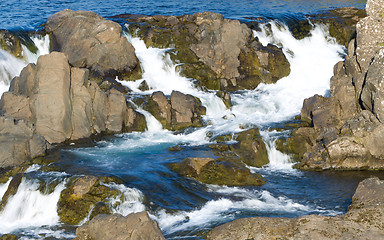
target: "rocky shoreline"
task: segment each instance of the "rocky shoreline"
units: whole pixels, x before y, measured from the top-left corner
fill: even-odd
[[[4,93],[0,101],[0,169],[4,170],[0,182],[7,182],[9,178],[13,178],[0,204],[0,211],[6,204],[7,199],[16,193],[26,168],[46,155],[57,146],[102,135],[146,130],[147,124],[144,115],[137,110],[138,105],[153,115],[166,130],[177,131],[204,126],[203,116],[207,113],[199,98],[175,90],[168,96],[161,92],[155,92],[149,96],[128,101],[130,89],[120,84],[115,78],[128,81],[141,79],[142,71],[133,47],[122,34],[122,27],[91,12],[65,10],[51,16],[44,27],[51,40],[51,53],[40,57],[36,64],[29,64],[11,82],[9,91]],[[353,9],[336,12],[344,14],[342,23],[337,20],[332,26],[340,42],[348,47],[348,54],[343,61],[336,64],[331,82],[330,98],[317,95],[304,101],[300,117],[301,125],[294,129],[288,139],[280,139],[277,144],[280,151],[290,154],[298,162],[295,167],[302,170],[384,170],[384,148],[382,139],[384,124],[383,90],[381,85],[384,80],[384,2],[380,0],[367,0],[367,16]],[[231,107],[230,93],[237,90],[253,89],[261,83],[273,83],[290,74],[290,64],[280,47],[272,45],[263,46],[258,39],[253,37],[252,24],[247,25],[236,20],[225,19],[219,14],[205,12],[181,16],[124,16],[129,23],[128,30],[131,34],[142,37],[147,46],[172,48],[172,60],[181,64],[179,70],[183,76],[196,79],[195,85],[203,89],[216,90],[227,107]],[[208,239],[301,239],[316,236],[323,239],[333,239],[355,237],[362,239],[378,239],[384,235],[382,205],[383,181],[371,178],[361,182],[353,198],[353,202],[346,215],[333,217],[305,216],[295,219],[275,218],[260,218],[242,219],[217,227],[208,235]],[[121,192],[105,184],[120,180],[106,177],[84,176],[71,178],[60,198],[58,210],[61,222],[72,225],[78,224],[88,215],[90,221],[76,230],[77,239],[164,239],[158,225],[144,212],[126,216],[110,215],[113,211],[105,204],[106,199],[120,196]],[[226,144],[226,136],[219,136],[214,139],[217,143],[209,146],[218,158],[186,158],[183,162],[170,164],[169,168],[180,175],[203,183],[233,186],[262,186],[267,179],[250,171],[247,166],[261,167],[269,163],[266,147],[257,128],[242,131],[235,136],[236,144]],[[0,36],[0,43],[6,42],[7,49],[17,57],[21,57],[18,40],[5,31]],[[346,23],[351,29],[336,31]],[[141,86],[144,91],[149,87],[143,81]],[[352,34],[356,25],[356,37],[351,40]],[[8,239],[13,236],[2,235],[0,239]],[[138,225],[133,229],[127,227],[133,224]],[[302,25],[295,28],[306,28]]]

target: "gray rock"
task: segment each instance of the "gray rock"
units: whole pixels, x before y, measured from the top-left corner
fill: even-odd
[[[91,71],[91,75],[97,77],[104,77],[109,76],[114,78],[117,75],[122,76],[130,73],[137,66],[138,62],[134,52],[134,48],[122,34],[122,27],[117,23],[107,20],[92,12],[78,11],[75,12],[68,9],[57,13],[48,18],[45,28],[51,35],[53,50],[65,53],[68,58],[71,65],[75,67],[87,68]]]
[[[45,154],[47,148],[47,144],[44,138],[41,137],[35,130],[34,125],[22,120],[17,120],[11,117],[6,117],[0,116],[0,168],[12,167],[20,164],[28,159],[36,157]]]
[[[160,230],[156,222],[150,219],[147,212],[129,214],[126,218],[118,214],[110,215],[98,215],[87,224],[80,227],[75,231],[77,236],[74,240],[108,240],[112,239],[119,240],[161,240],[165,239]]]
[[[369,16],[379,19],[384,17],[384,1],[382,0],[367,0],[366,9],[368,17]]]
[[[222,225],[213,229],[208,235],[207,239],[212,240],[228,240],[236,239],[240,240],[257,239],[336,239],[382,239],[384,235],[383,229],[384,225],[384,203],[383,199],[384,187],[384,181],[381,181],[377,178],[369,178],[360,183],[353,198],[353,202],[346,214],[333,217],[311,215],[294,218],[274,218],[260,217],[239,219]]]
[[[183,129],[191,126],[195,127],[199,127],[203,126],[202,120],[201,116],[206,114],[206,107],[202,106],[201,101],[197,98],[191,95],[182,93],[177,91],[173,91],[170,97],[172,117],[172,130],[178,130]]]
[[[71,73],[67,58],[63,53],[53,52],[53,53],[39,57],[36,68],[35,78],[37,83],[37,93],[32,98],[32,106],[36,121],[36,130],[50,143],[58,143],[70,138],[72,131],[72,123],[71,119],[72,107],[70,95],[70,79]]]

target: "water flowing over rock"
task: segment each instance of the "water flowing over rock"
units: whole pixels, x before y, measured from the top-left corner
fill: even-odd
[[[368,178],[360,183],[353,197],[352,204],[345,215],[341,215],[333,217],[311,215],[294,218],[274,218],[260,217],[239,219],[229,223],[217,227],[210,232],[207,239],[212,240],[225,240],[236,239],[240,240],[255,239],[382,239],[384,235],[383,231],[384,223],[384,204],[383,200],[384,188],[384,182],[376,178]]]
[[[75,12],[68,9],[57,13],[48,18],[45,28],[51,34],[52,48],[55,51],[59,51],[65,53],[68,58],[69,62],[73,67],[88,68],[92,77],[98,78],[119,76],[121,77],[130,75],[134,71],[140,71],[137,58],[134,53],[134,49],[132,46],[122,34],[122,27],[117,23],[107,20],[92,12],[80,11]]]
[[[147,212],[129,214],[126,218],[118,214],[110,215],[98,215],[87,224],[80,227],[75,231],[77,236],[74,240],[108,240],[112,239],[127,240],[139,240],[143,239],[154,240],[161,240],[165,239],[161,232],[161,231],[156,222],[150,219]]]
[[[257,39],[253,38],[252,30],[245,25],[236,20],[225,19],[219,14],[208,12],[192,14],[178,17],[172,16],[166,16],[140,17],[134,16],[129,19],[130,22],[138,22],[138,24],[129,23],[129,29],[132,34],[136,34],[142,37],[148,46],[152,46],[164,48],[174,48],[172,57],[176,62],[183,63],[180,67],[181,73],[187,77],[193,78],[199,80],[198,84],[211,89],[231,90],[246,89],[254,89],[260,82],[269,83],[273,83],[290,73],[290,64],[281,50],[275,46],[271,45],[264,47]]]
[[[295,131],[286,144],[300,145],[304,151],[292,148],[287,151],[293,153],[300,158],[301,162],[297,167],[307,169],[384,169],[384,147],[382,139],[384,126],[383,90],[382,86],[384,79],[384,52],[383,43],[384,35],[383,16],[375,13],[384,11],[384,5],[376,3],[381,1],[371,0],[367,2],[368,9],[368,16],[357,23],[357,36],[348,45],[348,54],[343,62],[336,64],[334,68],[334,75],[331,79],[330,98],[325,98],[317,95],[304,101],[301,115],[302,121],[310,121],[313,131]]]

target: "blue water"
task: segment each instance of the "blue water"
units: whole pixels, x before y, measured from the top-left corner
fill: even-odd
[[[226,18],[241,19],[248,17],[263,17],[285,19],[283,18],[301,17],[306,14],[313,14],[322,11],[342,7],[354,7],[364,9],[366,0],[224,0],[220,1],[204,0],[173,0],[167,1],[145,0],[117,0],[113,1],[103,0],[2,0],[0,3],[0,29],[20,29],[31,30],[41,28],[41,24],[45,23],[47,18],[56,12],[66,9],[94,11],[104,17],[112,16],[120,14],[137,14],[154,15],[158,14],[165,15],[178,15],[189,14],[197,12],[210,11],[223,14]]]

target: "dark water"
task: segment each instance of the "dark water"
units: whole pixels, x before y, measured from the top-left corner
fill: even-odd
[[[286,18],[299,17],[305,14],[312,14],[320,11],[343,7],[354,7],[364,9],[366,0],[224,0],[220,1],[204,0],[177,0],[163,1],[147,0],[143,1],[139,0],[118,0],[114,1],[102,0],[2,0],[0,3],[0,29],[17,29],[21,28],[29,30],[39,28],[40,25],[45,23],[46,19],[54,13],[65,9],[94,11],[104,17],[127,13],[132,14],[140,14],[153,15],[157,14],[168,15],[178,15],[189,14],[197,12],[210,11],[223,14],[226,18],[242,19],[249,17]]]

